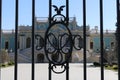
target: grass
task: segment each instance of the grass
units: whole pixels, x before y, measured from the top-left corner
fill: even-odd
[[[105,69],[117,71],[118,70],[118,66],[116,65],[108,66],[110,65],[105,65]]]
[[[14,65],[14,63],[15,62],[11,61],[6,64],[1,63],[0,66],[1,67],[3,68],[8,67]]]
[[[118,69],[118,65],[115,64],[111,66],[107,64],[104,64],[105,69],[117,71]],[[100,67],[100,64],[98,62],[94,62],[93,65],[95,67]]]

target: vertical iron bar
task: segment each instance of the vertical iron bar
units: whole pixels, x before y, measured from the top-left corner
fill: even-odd
[[[51,21],[52,11],[52,0],[49,0],[49,27],[51,25]],[[51,63],[49,61],[49,78],[48,76],[49,79],[47,80],[52,80],[52,76],[51,67]],[[45,44],[46,46],[46,43]]]
[[[0,0],[0,55],[1,53],[1,43],[2,43],[1,41],[2,37],[1,39],[2,35],[2,29],[1,31],[2,27],[2,0]],[[1,80],[1,65],[0,67],[0,80]],[[0,56],[1,59],[3,57],[1,56]],[[0,62],[0,64],[1,64],[1,63]]]
[[[69,80],[69,60],[66,64],[66,80]]]
[[[84,35],[83,34],[84,40],[84,80],[87,80],[87,75],[86,62],[86,0],[83,0],[83,28],[84,26],[83,31],[84,29],[83,33]]]
[[[18,57],[17,51],[18,45],[17,46],[18,34],[18,13],[19,7],[18,9],[19,4],[19,0],[16,0],[16,4],[15,15],[15,62],[14,75],[14,80],[18,80],[17,79],[18,74],[17,76],[18,72],[17,74],[18,70],[17,72],[18,64],[17,65],[18,61],[18,59],[17,61]]]
[[[34,62],[34,35],[35,23],[35,0],[32,0],[32,80],[36,79],[35,78],[35,76],[34,65],[35,67]]]
[[[116,36],[117,42],[117,46],[118,50],[117,48],[118,60],[118,80],[120,80],[120,30],[119,32],[120,28],[120,6],[119,8],[120,5],[119,0],[116,0],[117,13],[117,25]]]
[[[0,0],[0,44],[1,44],[1,35],[2,23],[2,0]],[[1,49],[1,45],[0,45],[0,49]]]
[[[49,61],[49,79],[47,80],[52,80],[52,76],[51,67],[51,63]]]
[[[66,20],[67,18],[66,23],[68,27],[69,19],[69,0],[66,0]]]
[[[52,11],[52,6],[51,8],[52,4],[52,0],[49,0],[49,25],[51,25],[51,21]]]
[[[66,20],[67,18],[66,23],[66,24],[68,28],[69,20],[69,0],[66,0]],[[69,80],[69,59],[66,63],[66,80]]]
[[[104,46],[103,41],[103,0],[100,0],[100,37],[101,49],[101,80],[104,80],[104,66],[103,59],[104,55],[103,50],[103,44]]]

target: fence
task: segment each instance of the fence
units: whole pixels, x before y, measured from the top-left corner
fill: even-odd
[[[43,39],[44,45],[42,47],[44,48],[46,56],[49,61],[49,80],[52,80],[51,77],[52,76],[51,71],[53,71],[58,74],[60,74],[64,72],[65,71],[59,72],[57,72],[53,70],[53,67],[58,66],[63,66],[65,68],[66,74],[66,80],[69,80],[69,62],[73,48],[73,46],[76,50],[80,50],[81,48],[82,47],[76,48],[74,45],[76,37],[82,38],[78,35],[72,35],[70,29],[68,28],[69,20],[69,0],[66,0],[66,2],[65,6],[60,6],[60,8],[57,7],[57,5],[53,5],[52,2],[52,0],[49,0],[49,26],[47,30]],[[14,80],[17,80],[18,74],[18,55],[17,49],[18,43],[17,45],[18,37],[18,22],[19,16],[18,18],[19,10],[19,0],[14,0],[16,1],[15,6],[15,61],[14,76]],[[100,4],[99,8],[100,12],[100,37],[101,49],[100,47],[101,55],[101,80],[104,80],[104,71],[103,54],[103,49],[104,49],[102,45],[103,45],[103,12],[103,0],[99,0],[99,4]],[[35,49],[34,51],[35,44],[34,46],[35,40],[34,41],[35,35],[35,0],[32,0],[32,37],[31,35],[32,39],[32,77],[31,75],[32,80],[36,79],[35,78],[35,63],[34,59]],[[86,0],[83,0],[83,33],[83,40],[84,47],[83,45],[84,51],[84,64],[84,80],[87,80],[87,71],[86,62],[87,64],[86,57]],[[119,29],[120,20],[119,7],[119,0],[116,0],[117,6],[117,24],[118,28],[116,35],[117,33],[118,49],[118,66],[119,68],[120,66],[120,57],[119,59],[120,53],[119,48],[120,48]],[[57,38],[52,31],[51,33],[52,26],[59,24],[63,25],[67,33],[62,34],[58,34]],[[47,45],[49,43],[57,52],[57,54],[67,54],[67,55],[66,59],[59,59],[58,60],[59,56],[57,56],[57,61],[56,59],[52,59],[49,54],[54,53],[54,51],[49,51],[49,49]],[[2,23],[2,9],[5,9],[3,8],[2,7],[2,0],[0,0],[0,33],[1,34]],[[66,43],[64,43],[64,45],[61,43],[63,38],[67,38],[68,39]],[[52,43],[50,39],[53,37],[57,42],[53,44]],[[67,45],[68,52],[67,50],[67,52],[63,50],[62,50],[65,46],[66,48],[66,44],[69,44],[69,46]],[[64,9],[65,7],[66,9],[66,14],[64,15],[61,13]],[[120,80],[120,69],[118,68],[118,79]],[[52,9],[55,9],[56,14],[52,14]],[[57,19],[54,17],[59,16],[63,17],[61,19]],[[2,37],[1,36],[0,34],[0,38]],[[1,45],[1,38],[0,43]],[[1,49],[1,46],[0,47]]]

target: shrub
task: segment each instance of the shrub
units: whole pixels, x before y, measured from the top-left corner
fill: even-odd
[[[7,64],[9,65],[13,65],[14,63],[15,62],[11,61]]]
[[[118,66],[117,65],[113,65],[113,69],[116,70],[118,69]]]
[[[93,65],[96,66],[100,66],[100,63],[97,62],[93,62]]]
[[[108,65],[105,65],[105,67],[108,67]]]
[[[6,64],[2,64],[2,67],[6,67]]]
[[[8,65],[12,65],[11,61],[10,63],[9,61]]]

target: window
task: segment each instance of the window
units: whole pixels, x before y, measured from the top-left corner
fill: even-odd
[[[93,49],[93,42],[90,42],[90,49]]]
[[[26,48],[30,48],[31,44],[31,40],[29,36],[26,40]]]
[[[5,44],[5,49],[8,49],[9,45],[8,41],[6,41]]]
[[[111,42],[111,48],[115,47],[114,46],[114,42]]]

